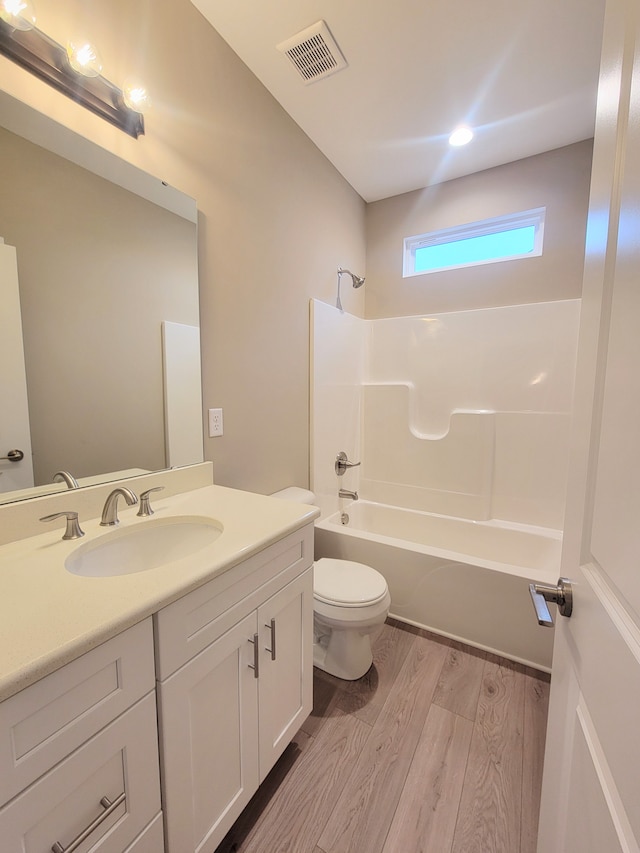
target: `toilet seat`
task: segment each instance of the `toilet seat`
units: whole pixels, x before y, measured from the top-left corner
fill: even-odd
[[[347,608],[362,608],[377,604],[388,597],[388,588],[385,578],[377,571],[371,567],[357,562],[328,558],[320,558],[314,565],[314,599],[325,604]]]

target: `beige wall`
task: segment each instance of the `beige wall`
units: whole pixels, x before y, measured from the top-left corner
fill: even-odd
[[[153,108],[145,117],[146,135],[135,141],[1,57],[0,78],[5,91],[197,199],[199,211],[199,258],[203,364],[204,407],[224,407],[224,437],[205,440],[205,458],[213,460],[216,482],[266,493],[292,483],[308,483],[308,301],[312,297],[335,302],[337,265],[363,271],[365,258],[365,203],[341,177],[187,0],[92,0],[38,0],[38,27],[63,44],[72,32],[84,30],[99,44],[106,77],[119,85],[130,72],[142,75],[153,96]],[[343,295],[346,310],[363,314],[363,288]]]
[[[372,203],[367,206],[367,280],[366,317],[376,318],[433,313],[576,298],[581,295],[585,232],[590,178],[592,142],[586,141],[428,188]],[[402,277],[403,238],[414,235],[542,206],[547,208],[544,237],[544,251],[542,257],[484,265],[406,278]]]
[[[224,408],[225,436],[205,441],[205,458],[213,460],[216,482],[267,493],[290,483],[308,484],[308,301],[313,297],[335,305],[337,265],[368,274],[365,288],[342,287],[342,301],[347,312],[363,316],[373,318],[571,298],[580,294],[591,147],[587,142],[430,188],[371,204],[368,208],[187,0],[92,0],[38,0],[38,26],[60,42],[82,28],[99,42],[106,77],[119,84],[130,72],[142,75],[153,95],[153,108],[145,115],[146,135],[135,141],[0,56],[0,79],[7,92],[116,154],[197,198],[199,213],[199,260],[204,406]],[[511,262],[402,280],[402,238],[407,235],[542,205],[548,208],[544,257],[519,263]]]

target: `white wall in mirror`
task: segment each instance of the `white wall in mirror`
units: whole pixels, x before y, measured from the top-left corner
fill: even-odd
[[[167,467],[162,354],[162,322],[199,326],[196,212],[195,202],[173,189],[9,98],[10,109],[4,110],[7,95],[0,95],[3,121],[7,117],[12,130],[0,129],[0,236],[17,251],[35,486],[50,484],[55,471],[67,469],[78,479],[110,475],[131,469],[155,470]],[[109,180],[22,137],[19,132],[40,138],[50,125],[53,146],[108,176]],[[199,357],[192,363],[197,398],[183,418],[198,418],[192,429],[203,435]],[[180,455],[180,465],[203,461],[201,437],[195,451]]]
[[[171,467],[190,465],[202,452],[203,440],[201,393],[200,346],[200,327],[164,321],[162,325],[163,339],[163,363],[166,463]]]

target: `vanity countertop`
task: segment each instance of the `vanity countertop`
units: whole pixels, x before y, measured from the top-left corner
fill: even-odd
[[[64,564],[68,555],[81,545],[110,532],[99,524],[99,518],[79,520],[86,535],[81,540],[63,541],[64,519],[43,534],[0,546],[0,700],[7,698],[87,651],[121,632],[266,547],[273,542],[313,521],[319,514],[318,509],[247,492],[213,485],[167,498],[155,495],[153,519],[181,516],[204,516],[215,519],[224,526],[223,533],[211,546],[184,559],[138,573],[104,577],[78,576],[67,571]],[[150,519],[136,517],[137,507],[127,507],[122,500],[119,505],[120,524],[118,530],[143,524]]]

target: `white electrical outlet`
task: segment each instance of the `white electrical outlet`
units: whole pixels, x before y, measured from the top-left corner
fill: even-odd
[[[209,437],[223,436],[223,412],[222,408],[212,408],[208,410],[209,418]]]

